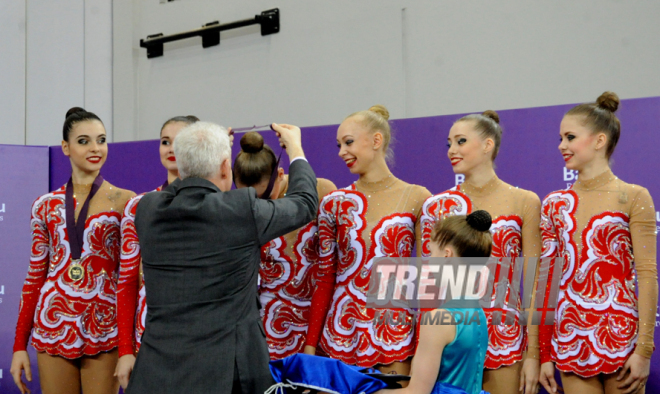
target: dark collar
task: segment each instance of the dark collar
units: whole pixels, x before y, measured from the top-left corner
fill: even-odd
[[[212,190],[214,192],[221,192],[221,190],[214,184],[208,180],[201,178],[192,177],[181,180],[177,182],[175,194],[179,194],[183,189],[192,188],[204,188]]]

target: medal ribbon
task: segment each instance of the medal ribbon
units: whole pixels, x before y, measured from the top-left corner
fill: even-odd
[[[72,260],[79,260],[81,256],[83,243],[85,225],[90,201],[99,189],[103,182],[103,177],[99,174],[94,181],[90,192],[81,209],[77,222],[75,219],[75,208],[73,194],[73,185],[72,178],[69,179],[66,188],[65,202],[67,231],[69,240],[71,256]]]
[[[253,130],[261,129],[266,128],[270,128],[271,126],[269,123],[268,125],[258,126],[255,125],[251,127],[245,127],[232,129],[233,132],[245,132]]]
[[[260,197],[262,199],[268,199],[271,197],[269,197],[273,189],[276,178],[277,178],[280,160],[281,158],[282,152],[281,150],[277,160],[276,165],[271,175],[268,186],[264,192]]]

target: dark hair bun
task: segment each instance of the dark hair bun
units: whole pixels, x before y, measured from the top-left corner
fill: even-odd
[[[597,106],[603,109],[607,110],[611,112],[616,112],[619,106],[620,100],[617,94],[613,92],[607,91],[598,97],[596,102]]]
[[[389,112],[385,106],[378,104],[369,108],[369,111],[373,112],[378,114],[386,120],[386,121],[389,120],[390,115]]]
[[[252,131],[245,133],[241,138],[240,143],[242,151],[248,153],[257,153],[261,151],[264,146],[264,142],[263,138],[259,133]]]
[[[188,120],[192,122],[192,123],[199,122],[200,120],[199,118],[193,115],[188,115],[186,116],[185,116]]]
[[[488,110],[484,112],[481,114],[485,117],[492,119],[495,123],[499,124],[500,120],[499,116],[496,111],[490,110]]]
[[[466,216],[466,221],[470,226],[478,231],[484,232],[489,230],[492,224],[492,220],[491,216],[487,211],[481,210],[477,210]]]
[[[85,109],[84,109],[80,107],[71,107],[67,112],[65,116],[65,119],[74,114],[81,112],[86,112]]]

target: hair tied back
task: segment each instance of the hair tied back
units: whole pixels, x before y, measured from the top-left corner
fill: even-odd
[[[614,113],[618,109],[620,102],[618,95],[614,92],[606,91],[598,97],[596,103],[598,107]]]
[[[492,120],[496,123],[499,124],[500,122],[500,118],[497,112],[492,110],[488,110],[484,112],[483,111],[482,115]]]
[[[79,107],[72,107],[67,111],[65,116],[65,120],[71,116],[71,115],[79,113],[84,113],[87,111],[83,108]]]
[[[264,146],[264,139],[259,133],[252,131],[245,133],[241,138],[240,143],[242,151],[246,153],[257,153],[263,150]]]
[[[478,210],[466,216],[466,221],[470,226],[478,231],[484,232],[489,230],[492,224],[492,220],[491,216],[487,211],[483,210]]]
[[[102,123],[101,119],[95,114],[84,109],[80,107],[72,107],[66,112],[65,119],[63,126],[63,140],[68,142],[70,133],[75,124],[86,121],[98,121]]]
[[[368,111],[375,113],[379,115],[386,121],[388,121],[390,116],[389,112],[385,106],[378,104],[371,107],[370,107]]]

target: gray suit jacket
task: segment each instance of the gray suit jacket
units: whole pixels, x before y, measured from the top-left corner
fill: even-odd
[[[199,178],[187,178],[159,192],[150,193],[143,197],[138,207],[135,222],[140,242],[148,306],[145,331],[127,393],[231,393],[234,379],[240,380],[240,387],[234,387],[232,392],[261,393],[273,383],[268,367],[269,355],[259,312],[257,285],[261,246],[308,223],[315,217],[318,204],[315,173],[305,160],[297,160],[290,165],[289,186],[286,197],[274,201],[258,199],[253,187],[223,192],[210,182]]]

